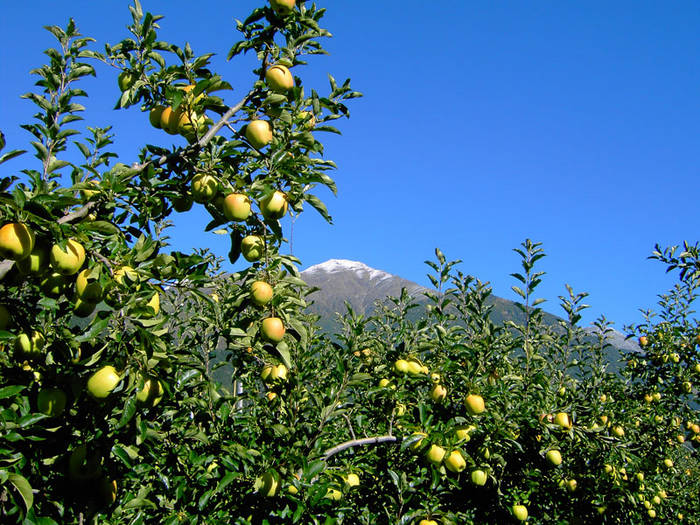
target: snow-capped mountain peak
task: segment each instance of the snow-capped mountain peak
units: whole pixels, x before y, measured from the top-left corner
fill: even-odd
[[[307,275],[311,274],[345,272],[352,272],[358,277],[373,280],[383,280],[392,278],[392,275],[386,272],[374,269],[361,262],[342,259],[332,259],[310,267],[303,271],[302,274]]]

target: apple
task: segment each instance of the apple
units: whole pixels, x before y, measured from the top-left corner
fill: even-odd
[[[151,298],[146,304],[147,310],[144,314],[143,317],[147,318],[151,318],[157,316],[160,311],[160,302],[159,293],[155,292]]]
[[[281,319],[277,317],[268,317],[262,321],[262,334],[268,341],[276,343],[281,342],[285,333],[285,328]]]
[[[430,463],[438,467],[443,460],[446,454],[445,449],[433,443],[426,454],[426,457]]]
[[[447,395],[447,389],[443,385],[437,384],[432,387],[430,392],[430,396],[433,401],[439,403],[445,400]]]
[[[288,369],[283,363],[273,367],[270,377],[271,381],[283,382],[287,380]]]
[[[270,0],[270,4],[275,13],[281,16],[285,16],[289,14],[294,10],[295,4],[295,0]]]
[[[285,193],[280,191],[274,191],[261,200],[259,204],[260,209],[264,217],[270,219],[280,219],[287,213],[288,205],[287,197]]]
[[[665,467],[670,469],[671,468],[673,467],[674,463],[671,458],[665,458],[663,461]]]
[[[419,522],[419,525],[438,525],[438,523],[434,520],[426,519],[424,519]]]
[[[100,456],[93,452],[89,453],[85,445],[81,445],[74,449],[69,457],[68,466],[68,474],[69,478],[75,481],[89,481],[94,480],[101,475],[102,471]]]
[[[273,289],[271,285],[263,281],[254,281],[251,286],[251,296],[252,300],[255,304],[259,306],[263,306],[269,303],[272,299],[274,294]]]
[[[260,375],[262,380],[267,383],[269,378],[270,382],[272,380],[271,376],[273,371],[275,367],[276,366],[268,364],[263,367],[263,368]]]
[[[566,486],[567,490],[571,493],[575,492],[577,488],[577,481],[574,479],[570,479],[566,481]]]
[[[164,107],[160,113],[160,128],[170,134],[176,134],[178,130],[173,130],[170,125],[173,118],[174,109],[169,105],[168,107]]]
[[[17,261],[15,265],[20,274],[27,275],[42,275],[48,267],[49,261],[49,255],[47,247],[40,242],[35,242],[35,245],[29,256]]]
[[[686,381],[682,383],[682,388],[685,393],[691,393],[692,391],[692,383],[688,382],[690,381]]]
[[[485,403],[482,397],[478,395],[474,394],[469,394],[465,400],[466,407],[470,414],[475,415],[479,415],[485,411]]]
[[[40,283],[40,290],[46,295],[57,297],[64,293],[68,286],[69,282],[66,277],[58,273],[53,272],[42,279]]]
[[[118,86],[122,92],[129,90],[133,86],[137,79],[137,77],[130,72],[124,71],[118,75]]]
[[[468,426],[460,426],[455,429],[455,433],[458,440],[468,442],[471,438],[470,433],[477,428],[473,424]]]
[[[316,120],[314,114],[309,111],[300,111],[297,116],[301,119],[302,123],[300,127],[304,130],[308,131],[314,128],[316,124]]]
[[[152,126],[158,129],[161,129],[161,117],[164,110],[166,109],[165,106],[157,105],[150,110],[149,115],[149,121]]]
[[[407,361],[403,359],[399,359],[395,361],[394,366],[394,370],[399,373],[406,373],[408,369],[408,361]]]
[[[0,330],[5,330],[10,325],[11,321],[11,316],[9,311],[5,305],[0,304]]]
[[[98,481],[97,491],[99,495],[101,503],[106,506],[112,505],[116,501],[117,491],[117,485],[116,480],[111,480],[107,477],[103,477]]]
[[[241,253],[248,262],[258,261],[263,256],[265,244],[261,237],[254,235],[248,235],[241,240]]]
[[[264,473],[261,478],[258,478],[258,483],[259,485],[258,490],[263,496],[270,497],[274,497],[278,494],[280,486],[279,479],[275,472],[267,471],[269,472]]]
[[[487,474],[483,470],[478,469],[471,471],[471,480],[475,485],[480,486],[484,486],[487,481]]]
[[[622,438],[625,434],[624,428],[622,426],[618,425],[613,427],[612,431],[615,436],[619,438]]]
[[[138,282],[139,278],[138,273],[130,266],[125,265],[120,267],[114,272],[113,276],[115,281],[121,285],[127,284],[134,283]],[[124,282],[126,277],[126,283]]]
[[[77,297],[74,300],[73,310],[73,314],[78,317],[83,318],[87,317],[94,312],[97,303],[85,301]]]
[[[56,272],[63,275],[73,275],[77,273],[83,265],[85,261],[85,251],[82,245],[73,239],[68,239],[65,244],[65,249],[58,244],[53,245],[50,252],[50,259],[51,265]]]
[[[45,343],[44,335],[37,331],[33,331],[31,334],[23,333],[17,336],[14,343],[14,347],[16,352],[20,358],[31,359],[35,359],[41,356]]]
[[[345,486],[347,490],[352,488],[360,485],[360,480],[358,475],[354,473],[350,473],[344,478],[345,482]]]
[[[650,518],[655,518],[656,516],[656,511],[653,509],[648,509],[647,513]]]
[[[452,472],[458,473],[463,471],[466,467],[466,462],[464,458],[460,452],[456,450],[452,450],[443,460],[446,468]]]
[[[8,223],[0,228],[0,259],[9,259],[15,261],[21,260],[30,255],[34,247],[35,241],[35,237],[33,232],[29,227],[22,223]]]
[[[325,498],[326,498],[332,501],[340,501],[342,498],[342,494],[339,490],[335,489],[328,489],[327,494],[326,492]]]
[[[415,376],[420,375],[422,372],[422,365],[417,361],[412,359],[408,361],[407,367],[407,371],[408,375]]]
[[[659,402],[661,398],[662,397],[660,392],[654,392],[652,395],[653,400]]]
[[[99,302],[102,296],[102,287],[98,281],[90,278],[91,269],[85,269],[78,273],[76,280],[76,294],[82,301],[95,303]]]
[[[66,394],[61,389],[55,388],[48,389],[42,389],[37,396],[37,405],[38,411],[50,417],[57,417],[64,411],[67,400]]]
[[[648,337],[646,336],[643,336],[639,337],[639,346],[642,347],[646,347],[648,344]]]
[[[406,405],[401,403],[397,403],[395,408],[395,412],[398,417],[401,417],[405,415],[406,411]]]
[[[390,382],[389,379],[385,378],[383,378],[378,382],[378,386],[381,388],[385,388],[390,386]]]
[[[97,399],[104,399],[114,390],[121,380],[121,378],[114,367],[107,365],[97,371],[88,379],[87,386],[88,393],[93,397]]]
[[[148,378],[145,381],[142,388],[136,392],[136,397],[138,401],[150,407],[154,407],[162,400],[163,392],[163,388],[161,382],[158,380]]]
[[[290,71],[286,66],[280,64],[276,64],[267,68],[265,75],[265,81],[271,90],[277,93],[283,93],[294,87],[294,79]]]
[[[561,464],[562,462],[562,457],[560,451],[556,450],[551,450],[546,453],[546,459],[553,465],[557,466]]]
[[[172,205],[174,210],[179,213],[183,213],[188,211],[192,208],[193,202],[192,196],[190,192],[186,192],[185,194],[175,198],[172,201]]]
[[[245,221],[250,216],[251,210],[251,202],[247,195],[236,193],[231,193],[224,198],[223,203],[223,212],[226,218],[232,221]]]
[[[201,204],[210,202],[215,198],[218,191],[218,180],[213,175],[206,173],[199,173],[194,176],[191,182],[191,193],[194,201]]]
[[[561,412],[557,413],[553,421],[562,428],[565,429],[569,429],[572,427],[572,423],[567,413]]]
[[[261,149],[271,142],[273,136],[271,127],[268,121],[260,120],[253,120],[246,126],[245,133],[245,137],[251,144],[251,145],[257,149]]]
[[[277,398],[277,394],[275,392],[271,392],[271,391],[266,393],[266,397],[268,401],[272,402],[273,400]]]
[[[526,506],[522,505],[513,505],[511,509],[514,516],[516,520],[521,521],[526,521],[528,517],[528,511]]]
[[[694,366],[694,370],[696,373],[700,373],[700,363],[696,363]]]
[[[602,415],[599,417],[600,421],[604,424],[607,424],[608,422],[608,416],[606,415]]]

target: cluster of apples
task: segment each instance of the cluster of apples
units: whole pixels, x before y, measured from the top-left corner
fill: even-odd
[[[202,98],[202,94],[190,101],[191,96],[187,96],[194,90],[195,85],[186,85],[179,88],[186,93],[185,100],[175,108],[171,106],[158,105],[152,108],[149,113],[149,121],[153,127],[163,130],[172,135],[180,134],[184,136],[188,141],[192,141],[196,136],[195,131],[201,135],[207,131],[208,122],[205,115],[198,115],[193,106]]]

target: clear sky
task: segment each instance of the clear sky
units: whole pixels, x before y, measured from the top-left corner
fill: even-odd
[[[491,282],[497,295],[515,300],[510,273],[519,270],[517,255],[510,250],[528,237],[543,242],[547,255],[540,268],[548,273],[539,291],[548,310],[561,315],[556,298],[565,293],[565,283],[590,294],[586,323],[604,313],[618,328],[641,319],[638,308],[654,307],[658,296],[674,283],[660,264],[646,259],[655,246],[697,241],[700,230],[698,160],[700,133],[700,53],[697,29],[700,25],[699,2],[618,1],[614,2],[372,0],[326,1],[325,25],[335,36],[324,43],[332,56],[314,58],[308,67],[294,70],[307,86],[327,90],[326,72],[343,81],[347,76],[366,97],[352,102],[350,121],[338,121],[344,136],[322,134],[327,156],[337,162],[338,199],[325,190],[320,192],[335,220],[330,227],[311,209],[294,224],[294,252],[306,267],[331,258],[353,259],[428,286],[424,262],[438,246],[450,259],[462,258],[461,270]],[[54,43],[42,26],[65,23],[72,15],[85,36],[114,44],[127,36],[128,1],[39,0],[31,2],[5,2],[0,22],[0,125],[11,148],[27,148],[29,134],[17,127],[31,117],[34,106],[18,97],[33,88],[29,70],[43,63],[42,51]],[[250,58],[228,64],[224,55],[238,38],[233,19],[242,19],[263,0],[209,1],[143,0],[144,9],[162,15],[160,37],[179,44],[189,41],[197,54],[217,52],[216,69],[237,89],[226,98],[233,104],[250,85]],[[114,147],[124,162],[133,162],[140,142],[170,144],[175,139],[147,126],[147,116],[136,109],[112,111],[118,95],[115,71],[101,65],[97,77],[81,86],[90,92],[88,119],[91,125],[112,124],[120,135]],[[227,238],[201,233],[205,214],[193,211],[178,219],[172,242],[181,250],[202,242],[224,257],[228,250]],[[0,174],[16,173],[35,160],[28,154],[5,165]]]

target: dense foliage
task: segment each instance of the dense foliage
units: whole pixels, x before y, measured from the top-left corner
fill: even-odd
[[[305,2],[274,0],[237,24],[243,38],[229,49],[229,60],[249,52],[259,59],[250,91],[233,104],[225,98],[230,84],[211,69],[210,56],[157,39],[158,20],[134,1],[130,37],[97,53],[71,20],[66,27],[49,27],[59,44],[46,52],[50,62],[35,70],[38,91],[24,96],[38,106],[34,121],[26,125],[37,162],[0,181],[0,518],[1,523],[422,523],[586,523],[699,522],[697,382],[700,378],[700,329],[691,309],[700,280],[699,246],[655,250],[653,257],[680,274],[678,283],[629,335],[639,339],[641,351],[630,353],[618,374],[610,371],[605,358],[610,324],[601,318],[592,332],[579,326],[585,295],[568,288],[560,303],[567,315],[557,327],[545,323],[536,290],[542,278],[536,263],[545,255],[540,245],[527,240],[517,250],[523,262],[513,289],[522,299],[523,322],[495,325],[489,317],[489,285],[463,273],[438,250],[429,264],[433,285],[426,316],[414,319],[415,299],[403,293],[367,317],[348,310],[340,334],[325,335],[305,309],[311,292],[300,278],[296,258],[279,253],[286,241],[279,220],[288,213],[300,215],[308,203],[330,221],[326,208],[312,190],[320,185],[336,190],[318,136],[349,111],[345,102],[361,95],[331,78],[327,95],[303,85],[305,57],[324,53],[320,40],[330,34],[320,26],[324,10]],[[135,161],[114,162],[111,128],[78,127],[82,81],[102,68],[118,71],[118,108],[140,107],[144,124],[163,129],[163,144],[144,146]],[[232,275],[221,272],[221,261],[203,247],[195,253],[174,252],[168,245],[169,216],[201,205],[212,217],[206,230],[231,237],[230,262],[244,258],[251,265]],[[16,163],[23,151],[10,151],[0,161]],[[84,159],[75,162],[67,149],[74,144]],[[167,132],[179,143],[166,148]]]

